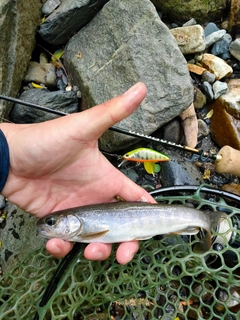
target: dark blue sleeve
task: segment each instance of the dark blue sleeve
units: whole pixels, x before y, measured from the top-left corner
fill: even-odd
[[[10,162],[9,149],[7,141],[4,134],[3,133],[1,129],[0,132],[0,193],[4,187],[8,177],[9,172]]]

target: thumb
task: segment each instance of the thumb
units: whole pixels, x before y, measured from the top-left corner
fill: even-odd
[[[89,118],[88,127],[88,133],[92,132],[94,135],[93,139],[98,139],[107,129],[130,115],[136,109],[146,96],[147,89],[144,83],[138,82],[127,91],[123,94],[90,109],[85,111],[88,118]]]

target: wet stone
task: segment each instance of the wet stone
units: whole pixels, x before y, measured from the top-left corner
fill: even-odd
[[[209,35],[205,38],[205,47],[208,48],[212,45],[218,41],[223,38],[223,37],[226,33],[226,30],[221,30],[214,32]]]
[[[27,73],[24,78],[25,83],[26,82],[33,82],[39,84],[43,84],[47,87],[55,87],[57,83],[56,80],[55,66],[53,64],[49,63],[40,63],[33,61],[31,61],[28,68]]]
[[[209,23],[208,23],[204,29],[204,32],[205,38],[209,36],[211,34],[220,30],[215,23],[211,22]]]
[[[184,159],[178,152],[171,150],[166,150],[165,153],[169,156],[171,160],[169,162],[161,163],[161,170],[160,175],[161,183],[163,187],[167,187],[177,185],[199,185],[203,182],[202,177],[199,171],[193,163],[188,160]]]
[[[203,135],[203,136],[207,136],[210,132],[209,126],[207,124],[204,120],[200,119],[198,119],[198,136]]]
[[[219,80],[225,77],[227,77],[231,75],[233,71],[231,67],[222,59],[218,57],[208,53],[204,53],[202,56],[201,63],[201,65],[207,69],[209,71],[215,74],[217,80]]]
[[[217,80],[213,85],[214,99],[216,99],[221,96],[227,93],[228,89],[228,86],[226,82],[222,82]]]
[[[42,8],[42,13],[47,16],[51,14],[61,3],[61,1],[59,0],[49,0],[47,1],[46,1]]]
[[[206,97],[199,88],[195,87],[194,104],[195,109],[199,109],[203,108],[206,103]]]
[[[78,111],[78,104],[77,93],[70,91],[55,91],[51,92],[45,89],[30,89],[22,93],[20,97],[21,100],[33,103],[67,113],[72,113]],[[59,117],[59,115],[55,115],[44,111],[35,109],[18,104],[15,104],[11,111],[9,118],[11,122],[18,123],[34,123],[46,121],[52,119]]]
[[[39,32],[40,36],[47,42],[57,45],[65,44],[70,38],[90,21],[95,15],[109,0],[64,0],[58,8],[51,14],[47,18],[44,22],[40,27]]]
[[[228,30],[235,39],[235,36],[239,35],[240,31],[240,9],[239,11],[240,4],[240,0],[231,0],[230,3],[230,12],[228,22]]]
[[[236,149],[240,150],[240,121],[235,118],[226,111],[223,100],[223,96],[221,96],[210,105],[209,110],[213,109],[213,114],[211,118],[210,127],[212,139],[219,145],[217,146],[223,147],[224,145],[228,145]]]
[[[214,92],[213,94],[212,86],[206,81],[205,80],[202,84],[202,89],[206,96],[209,101],[212,101],[214,97]]]
[[[205,70],[202,74],[202,80],[207,82],[209,83],[213,83],[216,79],[216,78],[215,74],[206,70],[206,72]]]
[[[240,79],[230,79],[227,84],[228,85],[228,89],[229,91],[221,97],[221,100],[227,112],[237,119],[240,119]]]
[[[233,56],[238,60],[240,61],[240,38],[237,39],[231,42],[229,49],[229,50],[232,55]]]
[[[223,59],[226,60],[231,58],[231,53],[230,55],[229,47],[232,41],[232,39],[231,35],[227,33],[227,34],[224,35],[223,38],[215,43],[212,48],[211,51],[212,54],[218,56]]]
[[[190,54],[203,51],[205,49],[204,32],[202,26],[198,25],[194,25],[194,26],[181,27],[173,29],[170,30],[172,34],[175,38],[179,47],[179,48],[183,54]]]

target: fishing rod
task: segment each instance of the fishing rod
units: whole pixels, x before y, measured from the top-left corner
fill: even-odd
[[[199,155],[202,159],[206,158],[209,159],[209,158],[214,160],[218,159],[218,155],[213,153],[204,151],[179,144],[155,137],[136,132],[130,130],[124,129],[115,126],[111,126],[109,130],[130,136],[141,139],[142,140],[153,142],[157,142],[163,145],[168,146],[187,151]],[[33,108],[50,113],[61,116],[65,116],[70,114],[57,110],[56,110],[36,104],[28,102],[18,99],[2,95],[0,95],[0,99],[1,99],[16,103],[29,107]]]

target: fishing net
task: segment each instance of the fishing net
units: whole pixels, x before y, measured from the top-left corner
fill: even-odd
[[[115,259],[115,250],[108,260],[100,262],[91,262],[84,259],[83,254],[84,245],[80,244],[80,249],[74,257],[65,271],[57,280],[57,287],[52,296],[48,297],[46,305],[41,306],[40,302],[49,283],[57,269],[60,262],[47,254],[44,248],[40,248],[31,253],[26,259],[12,269],[10,273],[3,276],[1,280],[0,297],[0,319],[33,319],[37,311],[40,320],[57,319],[113,319],[117,320],[150,319],[178,320],[187,319],[240,319],[240,260],[239,256],[240,222],[240,207],[239,199],[228,198],[226,192],[220,195],[211,193],[211,189],[203,193],[204,188],[200,187],[193,192],[185,191],[162,194],[158,192],[152,193],[158,202],[171,203],[181,203],[185,205],[190,205],[202,210],[221,211],[226,212],[231,221],[230,227],[216,228],[212,232],[213,246],[209,251],[203,254],[196,254],[193,249],[203,235],[187,236],[170,235],[165,237],[159,237],[141,242],[139,251],[131,262],[123,266],[118,264]]]

